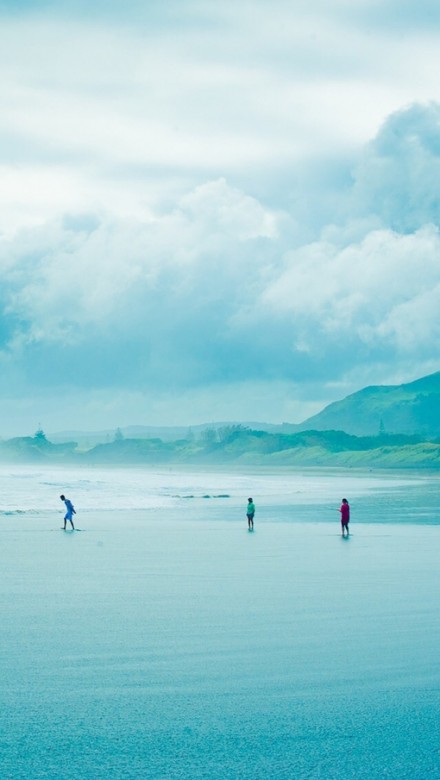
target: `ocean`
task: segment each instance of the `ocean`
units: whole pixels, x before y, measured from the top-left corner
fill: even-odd
[[[161,780],[366,779],[425,780],[440,777],[440,702],[439,619],[440,481],[436,474],[322,470],[214,469],[174,468],[80,469],[2,466],[0,470],[1,615],[0,648],[0,778],[35,780]],[[340,538],[338,506],[344,496],[353,508],[350,539]],[[77,532],[62,531],[62,492],[75,503]],[[248,533],[245,514],[248,495],[256,501],[255,532]]]

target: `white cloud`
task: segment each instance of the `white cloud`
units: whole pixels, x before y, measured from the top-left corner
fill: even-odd
[[[224,178],[198,187],[180,200],[179,209],[195,223],[203,223],[204,231],[213,235],[220,233],[225,237],[231,237],[242,240],[261,237],[274,238],[277,232],[276,219],[275,215],[266,210],[256,199],[248,196],[237,189],[227,185]]]
[[[414,359],[426,350],[427,336],[430,350],[440,334],[440,326],[433,317],[440,289],[440,239],[438,229],[433,226],[426,226],[412,235],[400,235],[390,231],[372,231],[361,242],[348,245],[341,249],[329,243],[316,243],[289,254],[285,258],[286,269],[262,294],[257,306],[270,311],[270,316],[290,322],[293,332],[297,333],[301,351],[312,352],[314,348],[320,354],[323,340],[343,339],[367,347],[372,351],[392,346],[396,350],[411,354]]]
[[[0,265],[2,272],[0,335],[3,395],[9,380],[20,394],[28,382],[49,392],[76,366],[71,380],[78,394],[91,390],[109,401],[103,408],[110,417],[112,393],[145,399],[190,397],[197,387],[199,409],[210,409],[218,387],[228,388],[230,405],[246,385],[254,409],[267,408],[271,382],[312,400],[358,387],[366,379],[408,377],[435,365],[438,358],[439,239],[440,109],[435,102],[440,51],[436,29],[415,21],[408,3],[402,3],[398,34],[392,20],[396,4],[335,2],[291,3],[277,0],[270,6],[258,0],[252,4],[190,2],[159,5],[128,3],[123,16],[106,4],[54,4],[51,10],[2,16],[0,35],[0,81],[3,97],[0,136]],[[289,405],[280,399],[274,416]],[[428,1],[419,7],[428,18]]]
[[[139,321],[161,328],[160,320],[151,324],[149,317],[158,317],[158,300],[164,317],[187,317],[186,310],[193,295],[204,301],[216,300],[249,270],[253,262],[243,245],[259,238],[274,239],[276,235],[276,215],[265,209],[254,199],[227,185],[223,179],[200,187],[183,197],[174,211],[161,217],[141,222],[107,219],[96,224],[89,230],[67,228],[59,224],[27,231],[11,241],[3,241],[4,282],[8,291],[6,313],[19,321],[19,341],[60,341],[67,344],[78,343],[90,336],[90,325],[105,333],[137,327]],[[32,264],[27,261],[29,249],[32,253]],[[239,285],[233,296],[240,294]]]
[[[413,105],[397,112],[387,119],[377,136],[367,147],[360,163],[355,170],[355,186],[353,194],[357,209],[364,214],[377,214],[385,225],[404,232],[413,231],[430,221],[440,225],[440,202],[438,196],[438,183],[440,175],[440,105],[432,102],[426,105]]]
[[[429,331],[438,340],[435,316],[440,280],[440,241],[438,229],[430,224],[407,236],[386,229],[368,231],[364,237],[344,246],[326,239],[286,252],[289,238],[283,219],[221,179],[195,189],[182,198],[172,211],[143,222],[106,219],[88,225],[87,216],[72,226],[57,223],[20,234],[15,240],[3,242],[5,292],[4,312],[16,324],[9,336],[9,348],[21,352],[34,343],[88,348],[90,361],[109,339],[127,351],[127,339],[143,365],[143,382],[159,384],[172,376],[177,365],[182,383],[221,382],[233,376],[241,382],[244,375],[267,376],[280,380],[314,372],[313,365],[321,364],[321,371],[333,370],[334,355],[363,350],[362,360],[393,351],[395,359],[404,354],[414,361],[428,359],[433,350],[432,337],[426,346]],[[127,366],[127,379],[140,380],[135,363]],[[350,230],[338,234],[348,238]]]
[[[124,21],[100,10],[94,20],[60,7],[32,15],[3,16],[0,32],[0,82],[3,98],[0,131],[4,182],[0,184],[0,199],[5,204],[9,191],[20,190],[21,196],[0,219],[0,230],[50,219],[81,202],[83,210],[98,209],[136,218],[168,199],[168,203],[195,185],[223,176],[250,192],[263,192],[271,171],[283,171],[301,162],[353,151],[375,133],[386,115],[403,104],[436,96],[440,51],[435,36],[407,29],[405,37],[395,36],[389,28],[372,32],[356,22],[356,15],[342,5],[329,8],[320,2],[290,4],[278,0],[270,7],[260,1],[251,6],[188,4],[167,14],[129,3]],[[286,201],[286,195],[271,188],[273,205]],[[35,196],[35,175],[41,179],[41,199]]]

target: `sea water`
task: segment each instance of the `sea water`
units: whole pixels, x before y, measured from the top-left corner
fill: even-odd
[[[137,780],[298,778],[423,780],[440,777],[440,732],[437,715],[440,701],[439,618],[440,485],[437,475],[377,472],[159,469],[0,468],[1,613],[0,646],[0,778],[62,780],[103,778]],[[337,509],[343,496],[352,504],[351,538],[341,539]],[[62,492],[75,503],[77,532],[62,531]],[[257,506],[254,533],[248,533],[244,508],[251,494]]]
[[[406,472],[321,469],[289,470],[246,469],[236,470],[206,468],[198,470],[189,467],[171,468],[79,468],[0,466],[0,517],[18,514],[48,519],[64,513],[64,505],[60,503],[59,494],[65,494],[71,499],[87,522],[92,522],[97,511],[112,513],[143,512],[145,518],[163,520],[169,517],[200,519],[238,520],[251,494],[258,506],[257,516],[266,522],[303,522],[307,521],[334,522],[342,497],[348,497],[356,523],[370,522],[375,523],[406,522],[428,524],[440,523],[439,498],[440,476],[423,472]]]

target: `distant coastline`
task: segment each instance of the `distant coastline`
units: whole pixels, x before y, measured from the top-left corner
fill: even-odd
[[[40,427],[33,436],[0,440],[0,463],[64,463],[108,465],[158,465],[162,464],[223,465],[237,464],[254,466],[287,467],[305,467],[429,469],[440,469],[440,371],[403,385],[367,387],[325,407],[320,413],[298,424],[284,422],[279,425],[259,422],[245,423],[215,422],[192,426],[131,426],[113,431],[57,433],[48,437]]]
[[[87,448],[74,441],[54,443],[40,430],[32,437],[19,437],[0,441],[0,463],[37,463],[101,465],[154,465],[177,464],[200,465],[239,465],[281,467],[395,468],[440,469],[440,442],[415,435],[393,434],[359,437],[340,431],[301,431],[292,434],[272,433],[255,430],[239,425],[218,429],[208,428],[197,438],[190,434],[186,438],[173,441],[165,441],[159,438],[125,438],[119,430],[115,433],[113,441],[98,444]]]

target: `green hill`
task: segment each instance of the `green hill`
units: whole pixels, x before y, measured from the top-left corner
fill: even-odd
[[[316,415],[306,420],[298,428],[302,430],[341,430],[357,436],[367,436],[376,435],[380,432],[423,436],[432,439],[440,436],[440,371],[412,382],[396,386],[370,386],[329,405]]]

